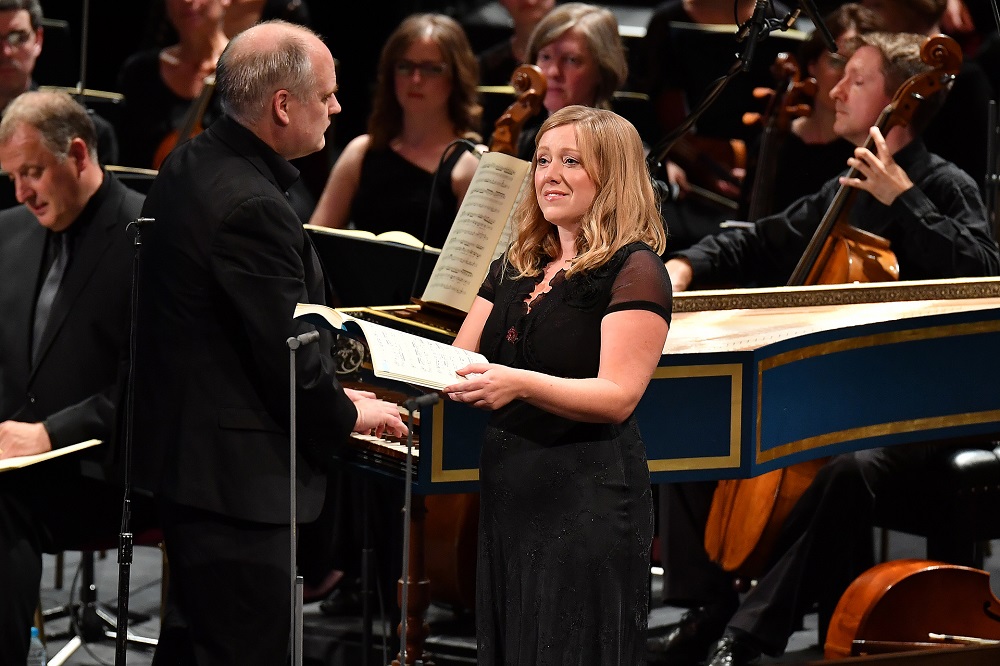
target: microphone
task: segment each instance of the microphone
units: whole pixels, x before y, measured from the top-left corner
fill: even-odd
[[[139,217],[128,223],[125,230],[130,238],[137,239],[142,229],[147,226],[151,225],[155,222],[155,218]]]
[[[299,335],[297,336],[289,337],[286,342],[290,350],[297,350],[299,347],[308,345],[319,340],[320,334],[318,330],[314,330]]]
[[[418,409],[435,405],[440,399],[440,395],[436,393],[428,393],[417,397],[406,400],[403,404],[403,406],[407,411],[412,412]]]
[[[769,31],[765,14],[769,0],[757,0],[750,20],[742,25],[736,39],[741,42],[746,37],[747,44],[741,59],[743,63],[741,71],[749,71],[757,42],[766,37]]]

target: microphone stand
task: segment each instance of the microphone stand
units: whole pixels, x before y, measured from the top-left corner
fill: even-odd
[[[984,186],[984,196],[987,213],[990,219],[995,241],[1000,238],[1000,196],[997,195],[1000,188],[1000,111],[996,100],[989,100],[989,126],[987,150],[987,169]]]
[[[303,596],[304,578],[297,573],[297,506],[296,483],[296,455],[297,451],[296,404],[297,385],[296,374],[296,353],[299,348],[319,340],[320,335],[318,331],[314,330],[287,339],[286,343],[289,349],[290,401],[289,491],[290,507],[289,525],[290,529],[290,573],[291,614],[290,623],[291,666],[303,666]]]
[[[989,104],[989,126],[987,150],[987,171],[985,176],[984,191],[987,213],[991,218],[994,239],[1000,239],[1000,195],[998,191],[1000,187],[1000,111],[997,100],[991,100]],[[998,31],[1000,31],[1000,10],[997,0],[992,0],[991,4]]]
[[[816,30],[818,30],[823,41],[829,52],[834,53],[838,52],[838,47],[834,38],[831,32],[821,17],[813,1],[811,0],[799,0],[799,4],[802,10],[814,25]]]
[[[409,582],[409,567],[410,521],[412,506],[413,442],[414,420],[414,411],[424,407],[430,408],[439,401],[440,397],[437,393],[428,393],[416,398],[407,399],[403,404],[408,413],[408,425],[407,448],[404,481],[405,485],[402,557],[402,572],[401,579],[403,583],[400,602],[401,609],[400,638],[400,666],[407,666],[407,617]]]
[[[133,559],[133,535],[130,530],[131,518],[131,454],[132,450],[136,346],[138,322],[139,292],[139,271],[141,248],[141,226],[154,222],[154,218],[144,218],[140,217],[127,225],[126,231],[132,230],[134,246],[132,273],[131,304],[129,344],[129,371],[126,382],[127,386],[125,403],[123,448],[124,470],[124,484],[123,504],[119,538],[118,559],[119,570],[117,603],[118,607],[115,640],[115,666],[124,666],[127,662],[128,616],[130,585],[130,570]]]

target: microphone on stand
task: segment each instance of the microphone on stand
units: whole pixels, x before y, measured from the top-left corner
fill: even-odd
[[[289,348],[295,350],[302,346],[305,346],[319,340],[320,334],[318,330],[313,330],[290,338],[286,341]]]
[[[768,0],[756,0],[754,10],[750,20],[742,25],[737,34],[737,41],[747,40],[747,44],[740,58],[742,62],[742,71],[749,71],[757,42],[765,38],[770,30],[765,16]]]
[[[290,627],[290,666],[303,666],[303,593],[304,579],[297,571],[297,500],[296,496],[297,410],[296,396],[297,392],[296,365],[296,352],[302,347],[318,341],[320,337],[319,330],[314,330],[287,338],[286,343],[289,350],[289,392],[290,398],[289,449],[289,523],[290,531],[289,558],[291,578],[290,583],[291,608]]]
[[[440,395],[436,393],[428,393],[417,397],[408,399],[403,404],[403,406],[409,413],[425,407],[430,407],[437,403],[440,399]]]
[[[416,409],[423,407],[431,407],[441,399],[438,393],[428,393],[421,396],[407,400],[402,404],[409,414],[408,426],[406,464],[405,471],[404,519],[403,526],[402,569],[401,580],[404,582],[400,598],[401,620],[399,632],[400,640],[400,666],[407,666],[407,615],[409,588],[410,583],[409,569],[410,532],[412,509],[412,485],[413,463],[412,451],[413,447],[414,418],[413,414]]]

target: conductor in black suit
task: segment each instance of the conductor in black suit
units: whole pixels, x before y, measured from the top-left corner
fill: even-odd
[[[100,168],[96,152],[97,139],[93,122],[84,109],[64,93],[24,92],[8,106],[0,123],[0,165],[12,181],[20,205],[0,213],[0,459],[41,453],[90,439],[104,440],[101,447],[0,474],[0,664],[24,664],[34,610],[37,604],[43,552],[56,552],[117,535],[122,511],[122,488],[81,472],[81,461],[96,454],[104,463],[112,458],[120,361],[127,358],[132,248],[125,227],[140,214],[143,198]]]
[[[172,602],[188,627],[188,639],[164,626],[157,654],[190,643],[197,664],[277,665],[287,661],[290,628],[289,513],[289,376],[287,339],[314,329],[291,316],[297,302],[324,303],[329,296],[318,256],[287,198],[299,172],[287,161],[322,149],[331,115],[340,111],[333,57],[320,39],[307,28],[282,22],[264,22],[232,38],[218,63],[216,82],[225,115],[200,134],[171,152],[152,185],[142,214],[156,221],[144,232],[137,373],[137,483],[157,493],[171,573]],[[335,377],[331,354],[332,336],[323,330],[318,341],[297,351],[298,444],[296,471],[298,523],[314,521],[325,499],[326,476],[316,457],[343,443],[351,431],[406,434],[396,405],[341,388]]]

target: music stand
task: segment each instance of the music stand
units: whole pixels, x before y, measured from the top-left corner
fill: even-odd
[[[339,302],[337,307],[366,307],[409,304],[415,274],[419,291],[427,285],[440,249],[421,249],[396,243],[351,236],[310,225],[306,227]],[[429,255],[422,262],[421,254]]]

